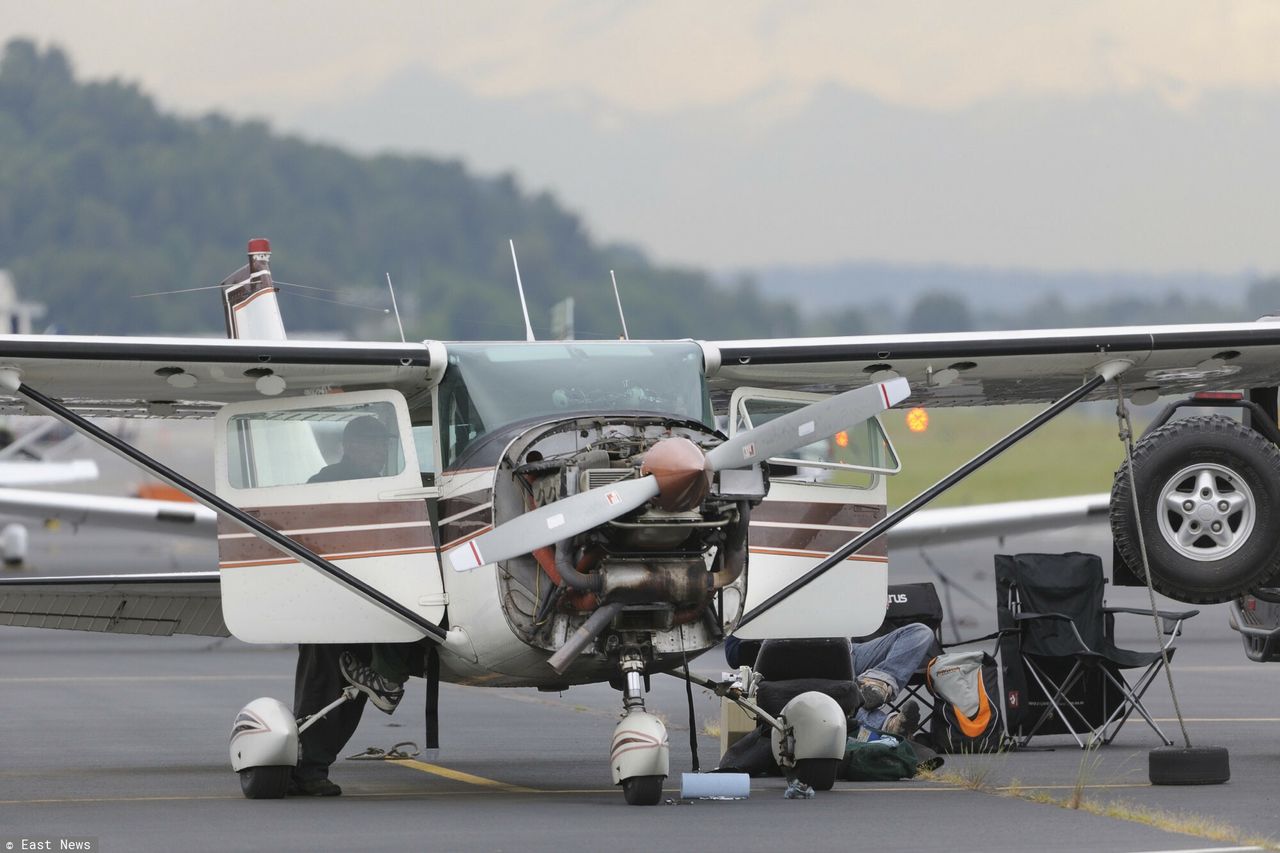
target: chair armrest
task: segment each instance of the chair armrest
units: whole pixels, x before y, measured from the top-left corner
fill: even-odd
[[[1093,653],[1088,644],[1083,640],[1073,619],[1065,614],[1053,612],[1041,613],[1021,612],[1013,615],[1014,622],[1029,622],[1044,619],[1061,622],[1066,622],[1080,647],[1087,653]]]
[[[1158,616],[1165,619],[1184,620],[1194,617],[1201,612],[1197,609],[1182,611],[1156,611]],[[1140,615],[1151,615],[1151,611],[1148,609],[1121,607],[1103,607],[1103,613],[1120,613]]]
[[[1052,612],[1044,613],[1020,612],[1013,615],[1014,621],[1030,621],[1040,619],[1051,619],[1061,621],[1072,622],[1072,619],[1064,614]]]

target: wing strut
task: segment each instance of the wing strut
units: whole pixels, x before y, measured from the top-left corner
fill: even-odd
[[[897,510],[884,518],[822,560],[815,567],[786,586],[744,615],[736,630],[752,621],[789,596],[863,548],[934,499],[1112,378],[1115,374],[1101,368],[1099,374],[1063,397]],[[1109,362],[1106,367],[1116,363]]]
[[[437,642],[446,642],[448,632],[361,580],[238,508],[79,415],[60,403],[22,382],[16,369],[0,369],[0,386],[27,399],[74,429],[110,450],[126,458],[177,488],[206,507],[229,517],[278,549],[327,576],[418,629]]]

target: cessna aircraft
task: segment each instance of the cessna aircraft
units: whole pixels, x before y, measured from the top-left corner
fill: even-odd
[[[440,679],[489,687],[528,686],[550,689],[607,680],[622,690],[624,716],[614,732],[609,764],[629,803],[656,803],[669,767],[665,727],[643,708],[648,675],[673,671],[732,632],[745,639],[856,636],[874,632],[884,617],[887,582],[885,535],[892,526],[917,539],[987,531],[1011,524],[1064,525],[1099,512],[1097,501],[1032,502],[1011,513],[949,511],[931,526],[909,517],[930,498],[1079,400],[1246,390],[1249,398],[1217,401],[1248,408],[1247,424],[1215,416],[1181,419],[1146,435],[1133,452],[1133,477],[1118,476],[1109,513],[1124,560],[1168,595],[1194,601],[1224,601],[1267,582],[1280,564],[1280,436],[1274,423],[1280,372],[1280,327],[1272,323],[745,341],[319,343],[285,340],[265,239],[249,242],[249,262],[221,284],[228,339],[0,336],[0,412],[52,415],[178,488],[202,505],[164,521],[165,506],[98,506],[97,517],[143,527],[218,530],[220,570],[194,574],[0,580],[0,624],[127,633],[232,635],[256,643],[430,642]],[[958,406],[1050,402],[1044,412],[891,516],[885,513],[886,481],[901,465],[875,414],[907,400],[915,405]],[[283,704],[263,698],[237,716],[230,754],[247,796],[281,796],[297,750],[297,723]],[[105,415],[214,419],[214,488],[208,491],[90,421]],[[800,775],[833,767],[831,709],[799,696],[775,721],[774,749]],[[316,472],[336,461],[346,425],[371,417],[390,438],[377,473],[317,483]],[[1139,518],[1147,552],[1134,546]]]

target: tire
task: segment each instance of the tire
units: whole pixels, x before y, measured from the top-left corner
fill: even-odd
[[[657,805],[662,799],[664,776],[657,775],[631,777],[622,781],[621,785],[626,802],[630,805],[645,806]]]
[[[796,760],[795,770],[797,778],[809,785],[817,791],[828,791],[833,787],[837,777],[840,759],[811,758]]]
[[[293,767],[285,765],[283,766],[263,766],[246,768],[239,771],[242,792],[247,799],[278,799],[286,796]]]
[[[1230,777],[1228,749],[1221,747],[1173,747],[1154,748],[1149,754],[1149,777],[1152,785],[1201,785],[1226,783]]]
[[[1133,456],[1134,476],[1153,588],[1167,596],[1189,603],[1221,603],[1264,585],[1280,570],[1280,450],[1262,435],[1230,419],[1218,415],[1175,420],[1157,430],[1135,445]],[[1110,522],[1115,544],[1123,558],[1140,578],[1145,574],[1138,540],[1126,462],[1117,470],[1111,491]]]

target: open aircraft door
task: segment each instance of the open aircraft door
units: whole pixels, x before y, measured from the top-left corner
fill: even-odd
[[[745,612],[747,613],[886,515],[887,476],[901,470],[895,452],[878,419],[873,417],[829,438],[812,443],[782,458],[769,459],[771,484],[766,499],[752,511],[749,533],[749,563]],[[874,632],[882,623],[887,603],[887,552],[884,536],[734,632],[743,639],[778,637],[808,638],[861,636]],[[730,401],[730,437],[826,397],[811,393],[739,387]]]
[[[215,478],[217,494],[434,624],[443,622],[446,599],[428,513],[428,500],[435,497],[435,488],[423,486],[405,398],[397,391],[377,390],[229,404],[217,414],[215,434]],[[218,536],[223,614],[231,634],[250,642],[324,643],[412,641],[422,633],[359,594],[288,555],[228,519],[220,519]]]

